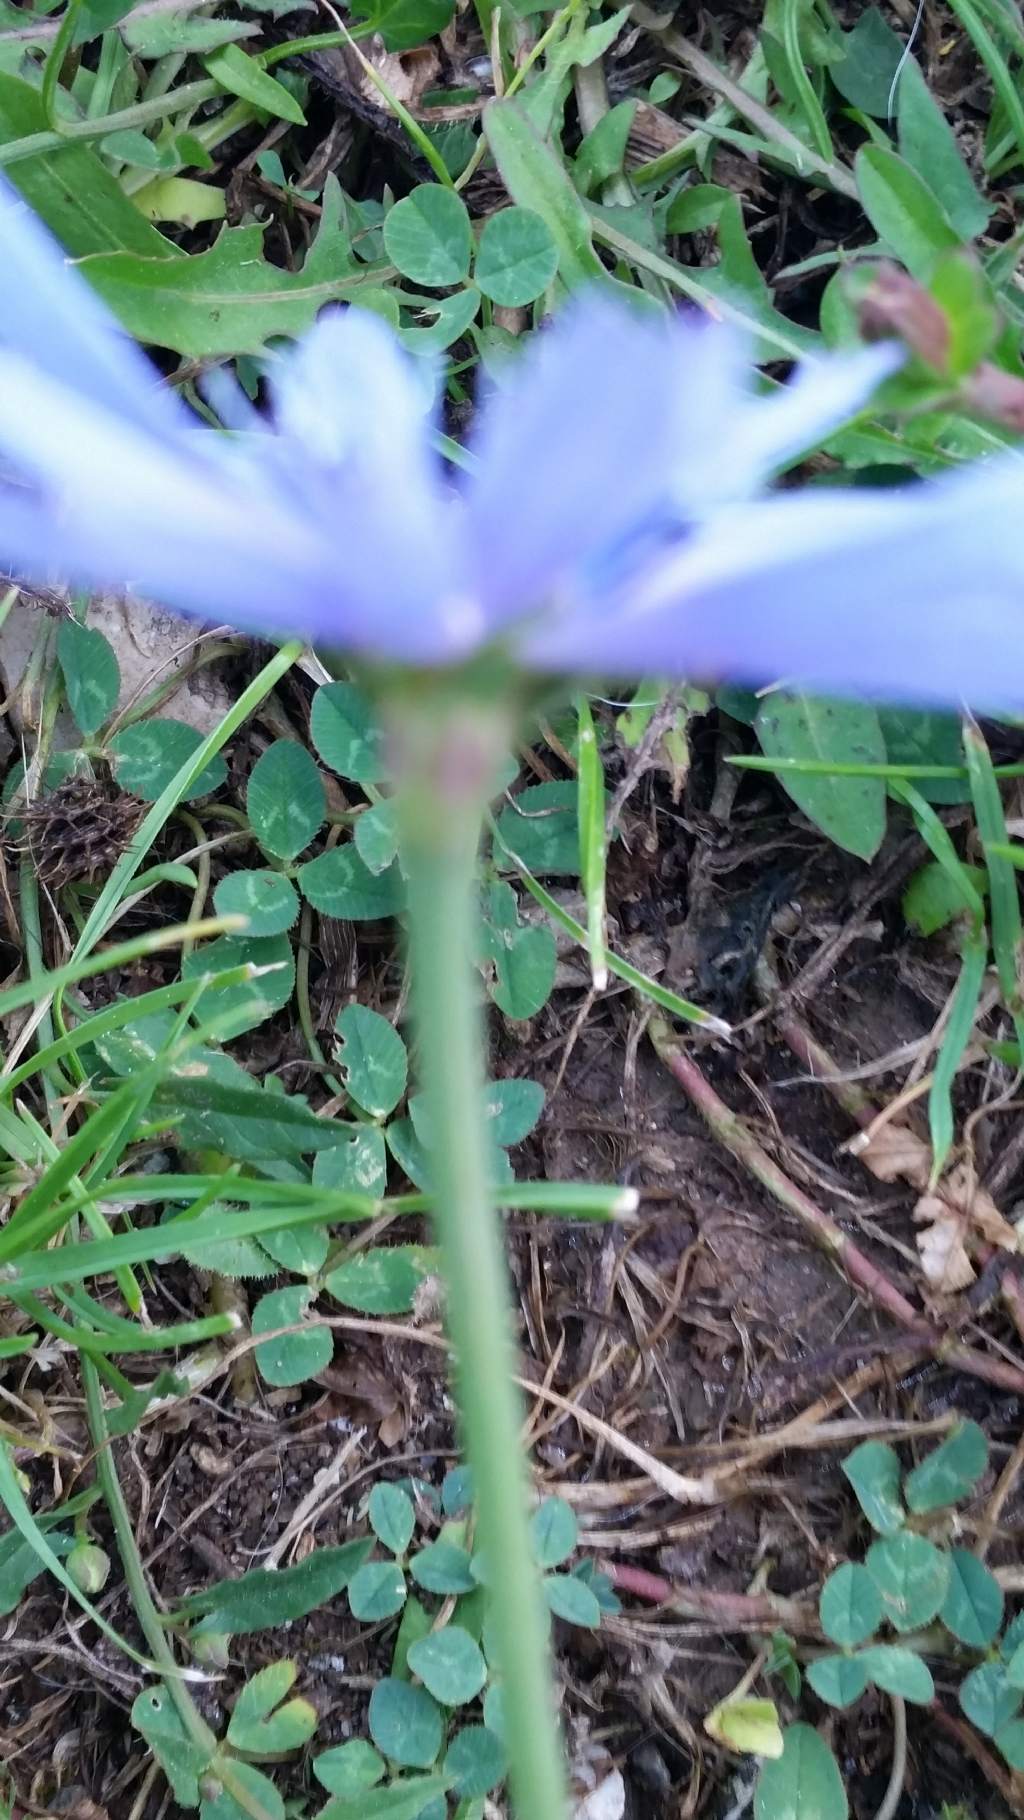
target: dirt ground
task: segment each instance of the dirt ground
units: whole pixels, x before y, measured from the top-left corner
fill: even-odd
[[[600,1229],[520,1216],[510,1219],[524,1377],[566,1404],[533,1399],[529,1418],[539,1484],[574,1503],[585,1548],[618,1582],[624,1609],[594,1634],[557,1626],[565,1714],[579,1778],[610,1756],[624,1770],[632,1820],[728,1815],[749,1795],[750,1778],[702,1732],[703,1717],[738,1681],[773,1623],[735,1616],[767,1593],[812,1618],[819,1583],[857,1542],[857,1521],[838,1462],[859,1438],[968,1413],[984,1424],[993,1454],[979,1509],[1020,1434],[1021,1396],[943,1364],[852,1287],[796,1220],[719,1140],[653,1051],[640,1001],[614,991],[592,1005],[571,973],[530,1026],[492,1022],[494,1074],[530,1074],[549,1090],[541,1126],[515,1157],[518,1174],[628,1183],[642,1194],[637,1221]],[[722,772],[710,722],[678,805],[662,780],[645,779],[629,802],[612,870],[610,905],[623,947],[737,1024],[732,1044],[696,1039],[690,1048],[709,1083],[798,1185],[915,1301],[922,1289],[907,1187],[879,1182],[843,1150],[851,1120],[807,1074],[759,1004],[753,968],[768,941],[782,982],[805,982],[797,1011],[847,1072],[897,1052],[897,1062],[864,1084],[884,1104],[947,996],[955,960],[906,934],[899,888],[922,851],[899,821],[871,870],[829,848],[769,781],[747,777],[720,813]],[[285,1560],[358,1531],[374,1479],[411,1475],[437,1486],[457,1452],[440,1353],[409,1328],[405,1338],[339,1332],[332,1364],[315,1383],[250,1399],[249,1380],[226,1376],[116,1449],[146,1562],[161,1601],[259,1564],[308,1500],[313,1510]],[[152,1820],[170,1810],[127,1718],[138,1682],[129,1665],[38,1583],[0,1638],[0,1710],[6,1766],[35,1808],[90,1820]],[[230,1668],[199,1692],[205,1715],[217,1725],[246,1673],[284,1652],[297,1655],[320,1718],[320,1746],[362,1733],[368,1692],[387,1664],[394,1628],[355,1624],[343,1598],[286,1630],[235,1639]],[[953,1736],[912,1715],[903,1820],[970,1795],[987,1814],[999,1798]],[[856,1817],[870,1820],[889,1774],[888,1705],[868,1702],[831,1722]],[[1021,1341],[995,1295],[973,1308],[971,1293],[935,1304],[938,1325],[996,1358],[1017,1358]],[[738,1461],[738,1469],[713,1508],[686,1508],[618,1448],[689,1475]],[[1001,1172],[1000,1205],[1012,1209],[1020,1168],[1017,1114],[979,1123],[978,1169]],[[357,991],[371,1003],[394,988],[397,962],[381,931],[354,947]],[[202,1294],[185,1268],[161,1273],[151,1291],[154,1320],[196,1309]],[[48,1405],[71,1449],[85,1437],[77,1391],[61,1362]],[[990,1563],[1015,1561],[1024,1511],[1016,1488],[1000,1512]],[[752,1445],[802,1414],[826,1425],[812,1446],[759,1450]],[[281,1066],[296,1044],[284,1018],[263,1029],[250,1066]],[[962,1076],[962,1111],[995,1092],[992,1064]],[[120,1585],[106,1598],[106,1613],[131,1635],[131,1613]],[[319,933],[313,975],[333,961],[334,943]],[[666,1579],[678,1595],[670,1611],[651,1596]]]

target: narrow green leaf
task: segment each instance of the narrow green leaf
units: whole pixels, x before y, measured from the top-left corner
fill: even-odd
[[[206,56],[203,61],[208,72],[225,90],[273,116],[303,127],[306,123],[304,113],[293,95],[235,43],[229,43]]]
[[[180,1609],[189,1616],[203,1616],[205,1627],[240,1636],[261,1630],[271,1630],[307,1615],[342,1592],[372,1549],[372,1538],[362,1538],[339,1546],[314,1549],[298,1566],[271,1572],[259,1567],[237,1578],[219,1582],[183,1600]]]
[[[916,62],[912,58],[902,68],[898,90],[898,128],[901,154],[934,193],[954,231],[968,241],[985,231],[991,211],[979,192],[961,152],[957,138],[943,108],[933,97]]]
[[[602,992],[607,984],[605,888],[606,857],[604,776],[592,714],[587,699],[581,695],[576,703],[579,727],[577,785],[580,852],[580,872],[587,909],[588,952],[594,989]]]
[[[184,259],[178,248],[145,220],[97,154],[90,147],[65,140],[55,150],[11,163],[10,181],[51,230],[72,258],[115,250],[177,262]],[[49,126],[38,87],[0,70],[0,148],[5,149],[32,135],[45,132]]]

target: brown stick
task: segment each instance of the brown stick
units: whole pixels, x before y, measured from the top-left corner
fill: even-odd
[[[1018,1395],[1024,1393],[1024,1370],[966,1346],[929,1323],[890,1280],[842,1230],[834,1220],[815,1205],[762,1148],[741,1119],[721,1100],[691,1056],[681,1047],[663,1018],[653,1017],[647,1030],[657,1053],[707,1123],[716,1138],[781,1205],[796,1218],[813,1241],[829,1255],[855,1288],[863,1292],[940,1361]]]
[[[937,1700],[929,1709],[929,1716],[964,1752],[970,1756],[1001,1795],[1012,1813],[1024,1817],[1024,1800],[1018,1791],[1017,1779],[1008,1772],[970,1725],[957,1716],[946,1711]]]

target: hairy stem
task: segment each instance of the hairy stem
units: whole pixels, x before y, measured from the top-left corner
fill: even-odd
[[[421,1078],[431,1121],[435,1225],[442,1253],[463,1431],[475,1482],[481,1544],[486,1560],[502,1675],[512,1795],[518,1820],[564,1820],[565,1783],[549,1660],[548,1623],[529,1538],[527,1478],[521,1443],[522,1410],[513,1378],[512,1324],[499,1216],[488,1188],[484,1116],[484,1050],[472,961],[477,949],[475,861],[495,751],[502,752],[504,728],[493,704],[435,698],[404,697],[393,720],[400,747],[403,853],[409,878],[410,941]]]

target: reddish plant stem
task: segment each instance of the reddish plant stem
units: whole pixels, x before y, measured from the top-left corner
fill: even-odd
[[[719,1097],[689,1053],[682,1049],[664,1019],[653,1017],[647,1031],[659,1057],[707,1123],[714,1136],[785,1209],[796,1218],[815,1243],[841,1268],[848,1279],[940,1361],[1017,1395],[1024,1394],[1024,1370],[965,1345],[927,1321],[877,1265],[781,1169],[755,1139],[745,1124]]]
[[[713,1622],[724,1630],[762,1630],[781,1626],[798,1635],[820,1637],[820,1626],[813,1606],[770,1594],[750,1595],[682,1587],[661,1576],[633,1564],[602,1561],[602,1569],[617,1590],[631,1594],[647,1603],[667,1608],[682,1616]]]

